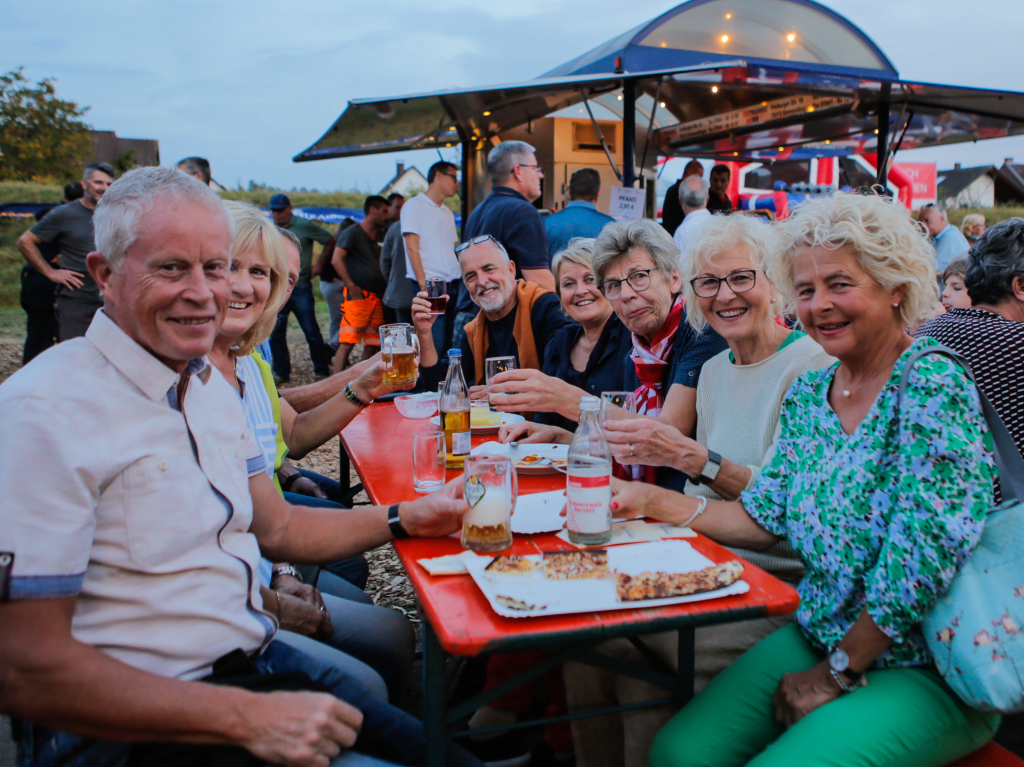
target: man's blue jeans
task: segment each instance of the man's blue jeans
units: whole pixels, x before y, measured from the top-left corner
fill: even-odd
[[[315,301],[311,283],[307,282],[296,284],[290,297],[278,314],[277,321],[270,337],[273,373],[280,380],[290,380],[291,372],[291,363],[287,340],[287,330],[289,313],[294,313],[307,341],[315,375],[319,377],[324,377],[330,375],[330,353],[325,344],[315,314]]]
[[[364,720],[354,752],[392,763],[418,766],[425,762],[425,738],[422,723],[414,717],[374,696],[352,677],[338,668],[324,663],[275,640],[255,662],[260,671],[267,674],[285,671],[300,671],[327,687],[336,697],[349,703],[362,712]],[[130,745],[89,739],[30,725],[25,725],[20,762],[21,767],[122,767],[127,761]],[[480,767],[480,762],[462,749],[448,742],[446,764],[452,767]],[[350,767],[344,755],[331,767]]]

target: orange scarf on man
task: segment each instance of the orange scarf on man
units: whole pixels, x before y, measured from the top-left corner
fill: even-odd
[[[516,314],[513,330],[513,335],[517,345],[520,369],[541,369],[541,362],[533,333],[531,317],[533,305],[539,296],[553,292],[534,283],[519,279],[516,285],[518,304],[514,310]],[[484,312],[480,311],[475,318],[464,327],[473,357],[477,384],[485,384],[485,362],[489,345],[488,322]]]

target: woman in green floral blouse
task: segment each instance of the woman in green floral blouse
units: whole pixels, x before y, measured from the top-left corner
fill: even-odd
[[[806,566],[796,623],[769,636],[730,667],[661,730],[650,752],[650,767],[844,765],[943,765],[983,745],[993,735],[1000,718],[971,710],[950,691],[936,671],[921,632],[921,621],[980,539],[995,473],[988,432],[974,387],[961,368],[945,357],[929,356],[916,363],[901,410],[896,408],[900,375],[910,354],[929,341],[914,341],[905,331],[935,300],[934,257],[929,245],[903,210],[878,197],[838,194],[806,203],[779,228],[777,248],[765,266],[788,305],[814,339],[840,363],[799,377],[783,401],[775,458],[737,502],[707,502],[641,483],[618,483],[612,507],[617,518],[645,516],[690,526],[722,544],[761,551],[786,538]]]

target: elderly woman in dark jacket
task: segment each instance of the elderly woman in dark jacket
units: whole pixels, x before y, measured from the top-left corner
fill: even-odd
[[[545,348],[541,372],[533,370],[517,370],[495,376],[491,394],[509,393],[506,399],[495,400],[498,410],[536,412],[536,423],[504,428],[502,437],[507,440],[524,437],[539,428],[530,441],[568,441],[577,424],[580,398],[585,395],[599,396],[601,392],[622,390],[624,382],[624,363],[631,347],[630,333],[614,313],[611,304],[600,291],[590,262],[594,238],[575,238],[551,262],[560,301],[565,312],[575,322],[557,332]],[[535,424],[558,427],[554,429],[540,428]]]

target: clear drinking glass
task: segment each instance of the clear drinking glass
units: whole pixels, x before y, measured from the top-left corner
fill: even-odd
[[[510,547],[512,543],[510,519],[517,497],[517,476],[509,457],[483,454],[466,456],[464,468],[464,498],[471,507],[464,517],[461,543],[464,548],[483,553],[501,551]]]
[[[447,290],[447,282],[442,279],[428,279],[425,280],[425,290],[430,308],[429,314],[434,315],[444,315],[448,299]]]
[[[600,421],[606,420],[606,413],[609,405],[616,406],[630,413],[636,413],[636,408],[635,393],[631,391],[607,391],[601,393]]]
[[[431,431],[418,432],[413,435],[412,462],[414,488],[417,493],[426,494],[433,492],[441,488],[445,484],[446,474],[445,461],[446,463],[444,436],[443,431]]]
[[[503,372],[517,369],[517,364],[515,358],[510,355],[505,357],[496,357],[486,358],[485,363],[485,368],[486,382],[488,386],[488,401],[493,405],[495,397],[499,400],[508,394],[498,394],[492,397],[489,391],[491,380],[493,377]]]
[[[412,325],[405,323],[381,325],[379,330],[381,344],[382,360],[385,366],[384,384],[392,386],[403,386],[413,383],[417,380],[420,351],[419,340]]]

